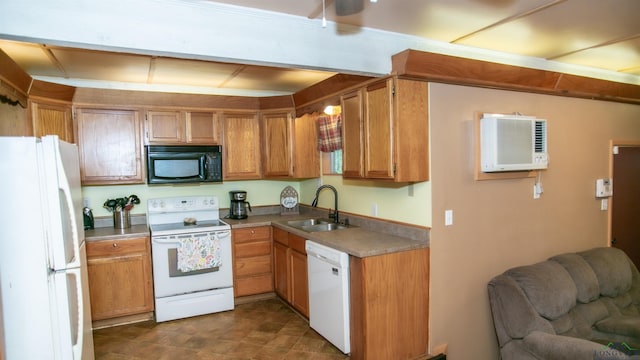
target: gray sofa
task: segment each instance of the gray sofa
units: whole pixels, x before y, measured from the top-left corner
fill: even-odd
[[[494,278],[488,284],[489,297],[501,358],[505,360],[548,359],[565,359],[569,360],[584,359],[596,360],[617,359],[640,359],[640,287],[640,275],[636,267],[624,252],[616,248],[604,247],[577,253],[562,254],[536,264],[513,268]]]

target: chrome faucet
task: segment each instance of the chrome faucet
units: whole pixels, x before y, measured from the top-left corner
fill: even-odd
[[[333,218],[334,222],[335,223],[339,223],[338,199],[338,195],[337,191],[334,186],[328,185],[323,185],[319,187],[318,188],[311,206],[313,207],[317,207],[318,200],[319,194],[323,189],[327,188],[333,191],[334,195],[334,211],[335,212],[331,213],[331,209],[329,209],[329,218]]]

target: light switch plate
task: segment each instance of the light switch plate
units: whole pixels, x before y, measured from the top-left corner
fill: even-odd
[[[445,226],[451,226],[453,223],[453,210],[445,210]]]

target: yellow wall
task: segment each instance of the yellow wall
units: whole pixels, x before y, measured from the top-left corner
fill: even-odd
[[[280,181],[228,181],[221,184],[189,185],[161,185],[157,186],[137,185],[102,186],[86,186],[82,188],[83,197],[89,199],[94,216],[109,216],[110,212],[103,208],[102,204],[108,199],[128,196],[134,194],[140,197],[141,203],[132,210],[131,214],[146,214],[147,200],[153,198],[179,196],[191,196],[214,195],[218,197],[220,208],[228,208],[230,203],[229,190],[242,190],[247,191],[247,200],[252,206],[273,205],[279,204],[280,194],[283,189],[289,185],[300,191],[298,182]]]
[[[498,352],[488,299],[486,285],[492,277],[511,267],[541,261],[555,254],[608,245],[608,212],[600,210],[600,201],[595,198],[595,179],[609,176],[609,140],[640,140],[640,106],[634,105],[440,84],[430,84],[431,175],[433,223],[430,235],[431,253],[430,348],[447,343],[451,359],[498,359]],[[473,118],[476,111],[502,113],[519,113],[548,119],[548,148],[550,156],[549,168],[541,172],[544,192],[539,200],[533,200],[533,179],[474,181],[474,153]],[[453,210],[453,225],[444,227],[444,211]]]
[[[430,226],[431,216],[430,182],[425,182],[410,184],[398,184],[378,181],[352,180],[346,180],[339,176],[329,175],[322,178],[323,184],[333,185],[337,189],[339,196],[339,210],[345,212],[422,226]],[[314,197],[318,183],[316,179],[301,182],[302,203],[311,204]],[[318,207],[329,209],[334,207],[333,193],[329,190],[322,190],[319,197]],[[373,204],[377,205],[377,216],[373,216],[372,209]]]

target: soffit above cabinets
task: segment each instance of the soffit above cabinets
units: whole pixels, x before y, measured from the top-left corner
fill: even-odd
[[[522,66],[536,67],[526,60],[551,62],[615,74],[620,81],[640,85],[640,0],[378,0],[374,2],[364,0],[364,11],[348,16],[336,16],[334,2],[340,0],[324,0],[326,20],[336,24],[337,39],[346,39],[364,28],[415,39],[417,45],[423,39],[448,46],[471,49],[480,55],[479,60],[501,62],[494,55],[507,54],[523,60]],[[261,66],[261,62],[253,60],[240,64],[206,60],[185,54],[180,57],[143,55],[145,51],[134,49],[128,52],[92,50],[47,44],[40,44],[2,40],[0,35],[0,48],[24,70],[35,79],[82,87],[248,96],[272,96],[293,94],[343,71],[333,66],[324,68],[296,65]],[[170,2],[190,7],[197,3],[199,11],[201,6],[233,8],[233,15],[246,14],[246,19],[255,19],[256,10],[271,23],[281,22],[284,16],[303,20],[305,28],[290,30],[304,33],[310,27],[320,27],[323,14],[322,0],[271,1],[258,0],[172,0]],[[286,39],[278,39],[276,50],[285,53]],[[343,53],[337,52],[328,54],[337,59]],[[377,59],[373,53],[370,59],[380,62],[386,59]],[[316,46],[326,46],[314,43],[312,36],[309,41]],[[416,50],[435,51],[425,47]]]

